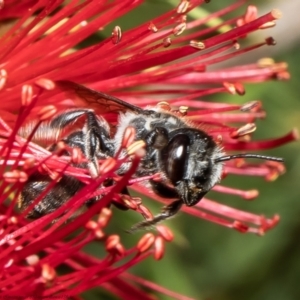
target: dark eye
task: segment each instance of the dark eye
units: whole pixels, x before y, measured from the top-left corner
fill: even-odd
[[[178,134],[169,142],[168,146],[163,149],[162,154],[162,161],[164,165],[165,170],[168,177],[171,181],[174,184],[183,179],[185,171],[186,166],[186,162],[189,154],[189,150],[190,140],[188,136],[183,134]]]

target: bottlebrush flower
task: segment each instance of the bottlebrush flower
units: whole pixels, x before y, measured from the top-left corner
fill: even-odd
[[[253,64],[214,70],[211,66],[262,46],[275,44],[272,38],[251,46],[243,47],[238,43],[252,32],[272,26],[281,14],[276,9],[259,18],[255,6],[249,6],[244,15],[232,18],[227,15],[245,3],[238,1],[222,10],[198,20],[189,20],[188,13],[206,2],[198,0],[183,0],[173,9],[164,14],[124,32],[118,25],[118,18],[132,12],[143,0],[103,1],[21,1],[23,5],[7,0],[1,2],[0,19],[17,18],[13,25],[2,35],[0,46],[0,91],[1,95],[0,144],[1,160],[0,253],[1,273],[0,288],[2,297],[65,297],[77,299],[80,293],[97,285],[124,299],[153,299],[139,287],[145,286],[180,299],[188,299],[128,273],[128,269],[151,255],[158,259],[162,257],[164,250],[164,241],[172,241],[173,235],[164,225],[157,226],[157,233],[147,233],[131,248],[125,249],[118,234],[106,234],[106,228],[112,215],[109,204],[114,203],[136,211],[148,218],[152,215],[140,199],[120,194],[125,187],[150,178],[134,178],[134,173],[143,155],[143,144],[134,143],[135,132],[129,128],[123,138],[122,147],[129,151],[126,157],[107,158],[99,162],[99,178],[91,178],[88,170],[77,165],[87,161],[79,149],[69,147],[63,143],[58,143],[55,151],[50,152],[47,146],[56,137],[49,132],[41,138],[42,142],[39,146],[35,141],[45,123],[57,114],[71,108],[86,106],[83,100],[66,96],[64,90],[54,87],[60,79],[83,84],[97,90],[112,94],[126,101],[140,106],[153,105],[159,101],[166,100],[174,107],[179,107],[177,115],[184,115],[196,124],[200,125],[221,144],[225,152],[261,150],[273,148],[294,140],[297,133],[291,132],[282,137],[263,141],[252,141],[250,137],[255,128],[254,121],[265,116],[259,101],[239,105],[205,102],[205,96],[220,93],[244,94],[243,82],[261,82],[289,77],[285,63],[278,63],[265,59]],[[184,207],[183,210],[191,214],[240,231],[262,234],[277,223],[278,217],[270,219],[234,209],[208,199],[204,199],[194,207]],[[32,221],[26,218],[27,214],[68,175],[81,181],[83,187],[52,213]],[[241,159],[228,162],[224,167],[224,175],[237,174],[263,177],[271,181],[284,171],[283,165],[275,162],[266,162],[255,164]],[[45,176],[49,185],[21,212],[17,211],[23,189],[30,176]],[[215,191],[250,199],[258,195],[257,190],[245,191],[220,185],[214,187]],[[106,253],[101,259],[88,255],[82,251],[83,247],[93,241],[102,244]],[[89,46],[77,49],[78,44],[93,34],[99,33],[110,28],[112,35]],[[87,210],[74,217],[86,201],[101,194],[101,199]],[[122,177],[116,174],[121,164],[130,160],[131,169]],[[150,193],[141,184],[132,186],[146,195]],[[113,178],[116,184],[102,188],[107,178]],[[68,267],[67,275],[60,273],[57,268],[63,265]],[[112,123],[117,120],[109,113],[105,118]],[[215,25],[205,27],[212,20],[218,20]],[[151,194],[153,198],[165,203],[165,200]],[[154,174],[152,178],[159,180],[159,174]],[[92,108],[97,112],[98,107],[96,103]],[[187,113],[185,105],[191,107]],[[78,235],[71,235],[77,229]]]

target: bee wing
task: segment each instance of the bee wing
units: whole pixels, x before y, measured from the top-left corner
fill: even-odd
[[[87,104],[91,106],[100,113],[108,113],[113,112],[117,113],[121,112],[125,112],[129,110],[137,113],[138,114],[143,114],[144,110],[141,108],[126,102],[120,99],[110,95],[91,89],[79,84],[69,81],[61,80],[56,82],[57,85],[64,90],[68,89],[66,90],[73,92],[82,100]]]

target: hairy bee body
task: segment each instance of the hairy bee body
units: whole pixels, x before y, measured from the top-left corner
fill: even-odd
[[[91,109],[77,109],[64,112],[52,119],[47,127],[49,131],[62,131],[65,127],[72,126],[80,119],[84,118],[84,126],[80,130],[75,130],[62,139],[70,148],[78,147],[87,158],[87,164],[78,167],[88,168],[92,177],[96,178],[99,174],[98,160],[113,156],[120,152],[121,144],[126,128],[131,127],[135,129],[135,141],[142,140],[146,145],[145,153],[135,174],[136,177],[151,175],[158,173],[162,176],[160,181],[149,180],[147,184],[153,192],[163,197],[177,199],[163,209],[161,213],[150,220],[143,221],[132,227],[131,231],[146,228],[155,224],[176,214],[182,205],[192,206],[198,203],[209,190],[220,180],[223,167],[222,162],[237,157],[254,157],[281,161],[281,159],[248,154],[231,156],[225,156],[221,149],[209,134],[190,123],[184,117],[180,117],[174,113],[159,106],[145,109],[132,105],[112,96],[99,92],[71,82],[58,82],[64,88],[73,90],[77,96],[89,103],[96,104],[103,109],[103,112],[115,112],[119,114],[118,124],[115,134],[112,134],[110,126],[104,118],[98,115]],[[29,214],[29,217],[38,218],[53,211],[62,205],[78,192],[85,184],[70,176],[64,176],[41,200]],[[49,175],[43,175],[34,173],[25,185],[20,197],[20,201],[23,209],[27,208],[46,188],[52,181]],[[130,162],[121,165],[117,172],[121,175],[130,169]],[[86,202],[90,204],[101,199],[101,197],[96,197]],[[56,150],[56,143],[49,148],[50,152]],[[71,155],[67,151],[66,155]]]

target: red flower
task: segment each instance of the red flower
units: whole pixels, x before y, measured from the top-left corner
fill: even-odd
[[[0,121],[1,185],[1,207],[0,262],[2,269],[0,287],[2,296],[19,297],[42,297],[60,296],[73,297],[94,286],[101,286],[124,299],[130,294],[130,299],[151,299],[136,285],[143,285],[180,299],[184,298],[147,281],[133,276],[125,271],[150,255],[159,260],[164,252],[164,242],[173,240],[172,233],[164,226],[157,226],[157,233],[147,233],[131,248],[125,249],[117,234],[106,234],[106,227],[113,213],[108,207],[112,202],[141,213],[145,217],[153,216],[140,200],[120,193],[126,186],[149,179],[149,176],[135,179],[134,174],[144,154],[143,143],[134,142],[135,132],[128,127],[120,146],[127,150],[127,155],[104,158],[99,163],[99,176],[93,179],[86,166],[87,160],[79,150],[62,143],[57,144],[55,151],[45,150],[50,141],[56,138],[47,131],[47,138],[38,138],[48,121],[59,113],[74,107],[83,107],[87,105],[81,98],[71,97],[67,99],[64,90],[55,88],[56,82],[66,80],[82,84],[118,97],[128,102],[143,107],[165,100],[180,110],[171,112],[181,117],[185,115],[196,126],[200,126],[222,146],[225,152],[240,151],[264,150],[276,147],[296,139],[296,132],[291,132],[283,137],[262,141],[250,141],[250,135],[255,129],[254,120],[265,116],[259,101],[238,105],[215,103],[198,100],[215,93],[244,94],[243,82],[261,82],[271,79],[285,79],[289,77],[285,63],[275,63],[271,60],[262,60],[255,64],[238,66],[220,70],[210,70],[210,66],[264,45],[273,45],[275,41],[271,37],[258,44],[243,48],[238,42],[252,32],[272,26],[281,13],[276,10],[258,18],[255,6],[250,6],[243,16],[231,18],[227,16],[244,2],[240,1],[200,20],[187,21],[187,14],[205,1],[195,0],[182,0],[176,8],[152,20],[125,32],[117,25],[116,20],[123,15],[128,14],[144,1],[72,1],[67,4],[55,0],[49,1],[22,1],[22,9],[12,1],[6,1],[0,18],[19,17],[18,21],[1,37],[0,59],[1,117]],[[240,231],[262,234],[277,223],[279,216],[270,219],[234,209],[208,199],[204,199],[194,206],[182,208],[188,213]],[[62,198],[62,205],[52,212],[30,222],[26,217],[61,181],[64,176],[76,177],[84,186],[71,197]],[[275,162],[250,163],[242,158],[226,162],[222,175],[237,174],[264,177],[268,180],[273,180],[284,171],[283,164]],[[48,186],[40,191],[33,202],[24,204],[24,185],[37,174],[47,177]],[[112,28],[112,36],[82,49],[74,49],[82,40],[106,28]],[[218,192],[237,195],[245,199],[254,199],[258,194],[258,190],[245,191],[216,184],[213,189]],[[106,254],[101,260],[86,254],[80,249],[93,240],[103,244]],[[74,217],[90,198],[101,196],[101,200],[79,215]],[[124,176],[117,175],[120,166],[127,162],[131,165]],[[69,272],[63,276],[56,269],[63,264],[68,266]],[[134,189],[149,195],[148,190],[141,185],[133,185]],[[117,120],[110,113],[104,116],[111,124]],[[115,184],[106,186],[104,181],[113,177]],[[218,23],[209,27],[204,26],[217,17]],[[150,178],[160,181],[159,174],[151,174]],[[152,193],[151,197],[165,203],[165,201]],[[17,212],[14,207],[22,205],[22,212]],[[92,107],[96,113],[99,107],[96,102]],[[80,230],[76,236],[69,236],[76,230]],[[35,142],[39,139],[45,143],[40,145]],[[191,109],[186,114],[186,105]],[[91,219],[100,212],[97,219]]]

